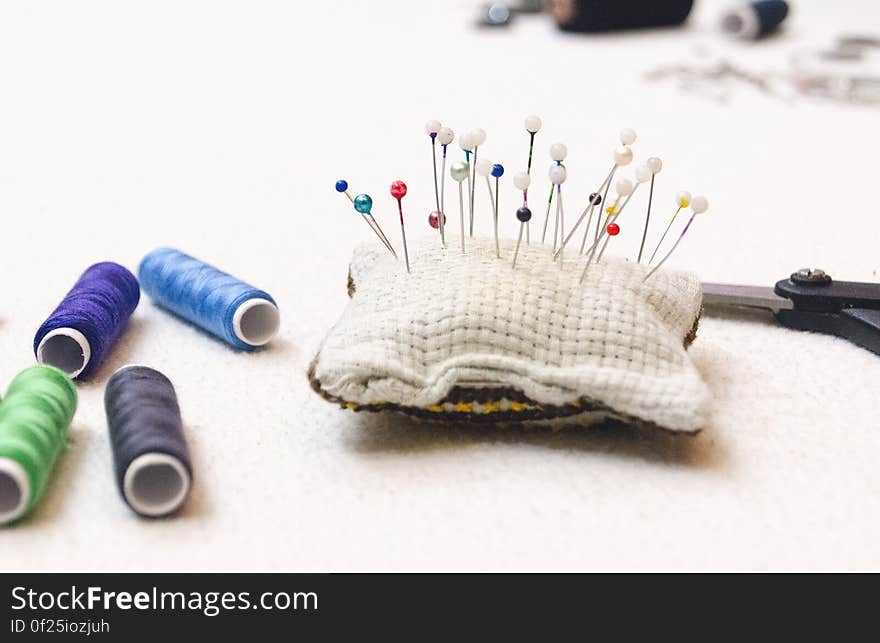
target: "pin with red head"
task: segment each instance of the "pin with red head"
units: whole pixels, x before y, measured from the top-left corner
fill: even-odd
[[[397,180],[392,183],[390,189],[391,196],[397,200],[400,218],[401,232],[407,270],[409,274],[411,272],[410,267],[405,231],[404,219],[402,209],[402,199],[407,193],[407,186],[403,181]]]

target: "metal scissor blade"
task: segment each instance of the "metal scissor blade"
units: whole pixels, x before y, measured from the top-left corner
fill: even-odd
[[[709,307],[746,307],[767,309],[776,312],[780,310],[786,310],[793,309],[793,301],[776,295],[772,287],[767,287],[709,283],[703,283],[703,305]]]

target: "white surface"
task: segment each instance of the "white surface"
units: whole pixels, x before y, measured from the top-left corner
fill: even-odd
[[[436,117],[460,133],[478,125],[488,131],[485,153],[506,166],[501,202],[503,233],[516,233],[510,176],[525,165],[528,137],[522,126],[525,115],[540,114],[532,192],[546,199],[549,143],[562,140],[569,147],[567,194],[584,199],[607,172],[620,128],[635,128],[637,162],[656,154],[665,160],[656,196],[658,226],[681,188],[709,196],[713,209],[696,223],[669,266],[697,269],[706,280],[768,284],[804,265],[819,265],[840,279],[878,280],[878,224],[874,161],[880,138],[876,110],[806,100],[793,105],[742,88],[727,107],[676,90],[673,83],[643,84],[642,72],[661,63],[690,58],[697,43],[727,48],[737,59],[759,69],[784,66],[790,48],[879,24],[876,2],[831,3],[799,1],[785,37],[755,46],[730,42],[716,34],[716,4],[703,3],[688,30],[587,37],[559,35],[541,19],[523,19],[510,31],[471,31],[469,7],[420,3],[53,2],[4,4],[0,12],[0,199],[4,242],[0,260],[0,378],[4,386],[33,360],[33,332],[89,263],[111,258],[133,268],[151,248],[170,243],[272,292],[283,314],[280,334],[267,350],[242,354],[160,311],[144,298],[122,343],[92,382],[79,385],[80,403],[66,451],[41,506],[26,522],[0,532],[0,569],[355,569],[811,568],[880,566],[880,434],[876,398],[880,359],[841,340],[782,330],[761,314],[705,320],[692,355],[715,397],[710,426],[696,440],[612,430],[563,432],[466,429],[440,431],[398,418],[366,419],[342,412],[319,399],[308,387],[304,371],[320,339],[344,308],[347,263],[353,244],[372,235],[332,186],[339,177],[374,197],[376,218],[399,247],[395,204],[386,191],[392,179],[406,180],[410,235],[427,234],[433,195],[425,120]],[[139,519],[117,498],[103,408],[103,385],[118,365],[141,362],[164,371],[177,386],[195,464],[193,495],[179,516],[158,522]],[[637,250],[639,231],[623,224],[616,251]],[[479,229],[491,231],[485,193],[478,184]]]

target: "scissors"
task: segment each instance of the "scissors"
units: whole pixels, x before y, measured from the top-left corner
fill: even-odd
[[[772,311],[779,322],[786,327],[834,335],[845,339],[880,356],[880,284],[857,282],[834,281],[824,270],[806,268],[797,271],[788,278],[778,281],[774,287],[748,286],[708,283],[703,283],[703,304],[708,308],[745,307],[766,309]]]

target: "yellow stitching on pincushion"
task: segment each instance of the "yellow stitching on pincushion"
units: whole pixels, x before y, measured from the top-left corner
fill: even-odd
[[[455,412],[466,412],[468,413],[472,411],[472,404],[468,403],[460,402],[455,405]]]
[[[487,414],[496,412],[500,410],[500,402],[486,402],[483,409],[482,413]]]
[[[443,409],[442,405],[431,405],[427,407],[427,411],[428,410],[432,412],[443,412],[444,409]]]
[[[349,410],[357,410],[358,406],[359,406],[357,403],[353,402],[347,402],[345,406]]]
[[[510,403],[511,410],[515,411],[516,412],[520,412],[526,409],[527,407],[528,406],[520,402],[512,401]]]

